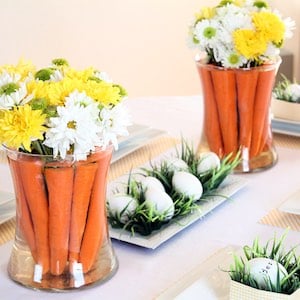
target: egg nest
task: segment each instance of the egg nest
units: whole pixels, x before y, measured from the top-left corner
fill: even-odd
[[[239,282],[257,289],[262,289],[260,282],[250,274],[249,267],[249,261],[258,258],[265,258],[270,259],[281,265],[285,269],[287,274],[282,279],[279,273],[279,266],[277,269],[277,279],[274,283],[270,278],[266,277],[260,279],[260,281],[265,280],[263,290],[290,295],[300,288],[300,256],[296,253],[297,248],[295,247],[286,252],[283,246],[287,233],[284,233],[280,238],[276,238],[276,236],[264,246],[260,245],[258,238],[255,239],[252,246],[243,246],[243,252],[244,256],[240,256],[233,254],[234,263],[230,267],[229,274],[232,280]]]
[[[150,235],[155,230],[159,230],[163,226],[171,222],[177,221],[182,217],[187,215],[199,209],[199,204],[203,201],[209,201],[210,196],[224,196],[217,194],[217,189],[226,178],[240,162],[240,152],[234,156],[231,154],[221,159],[219,168],[212,169],[203,173],[197,172],[197,167],[201,159],[199,153],[195,152],[192,146],[183,141],[180,150],[176,149],[176,157],[184,161],[188,166],[188,172],[192,174],[198,178],[202,185],[203,191],[201,198],[196,201],[193,199],[177,192],[172,185],[172,179],[175,171],[169,168],[168,160],[161,161],[158,165],[150,163],[150,168],[141,168],[139,174],[143,176],[151,176],[157,178],[162,184],[167,194],[172,198],[174,205],[174,213],[172,218],[166,218],[168,211],[161,213],[157,213],[154,208],[146,205],[145,198],[145,191],[140,180],[136,180],[134,174],[129,174],[124,193],[136,199],[138,204],[134,212],[130,215],[125,223],[121,221],[121,216],[125,211],[127,207],[118,213],[114,213],[107,204],[108,220],[113,228],[120,228],[129,231],[133,234],[138,233],[144,236]],[[119,189],[114,192],[119,194]]]

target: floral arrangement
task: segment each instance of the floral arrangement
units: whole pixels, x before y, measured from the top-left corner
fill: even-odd
[[[289,18],[283,19],[278,11],[272,10],[266,1],[254,0],[223,0],[216,6],[203,8],[196,16],[189,28],[189,45],[206,53],[208,57],[208,63],[228,68],[235,68],[259,66],[279,56],[279,52],[284,43],[285,39],[290,38],[295,25],[293,21]]]
[[[209,201],[211,196],[223,196],[218,194],[218,187],[232,171],[240,161],[239,153],[235,157],[231,154],[220,160],[216,153],[210,152],[196,153],[190,145],[183,141],[181,147],[181,151],[177,150],[175,156],[165,158],[157,163],[151,163],[149,167],[138,170],[135,174],[131,173],[121,189],[118,187],[107,200],[108,219],[112,227],[119,228],[129,231],[133,234],[138,233],[146,236],[165,225],[200,209],[202,201]]]
[[[117,135],[124,135],[128,133],[126,128],[130,123],[128,113],[122,102],[126,94],[124,88],[112,82],[106,74],[91,67],[83,70],[78,70],[71,68],[65,59],[54,59],[51,65],[38,70],[31,62],[20,61],[17,65],[5,65],[0,68],[0,142],[9,148],[16,149],[23,152],[54,155],[63,158],[68,154],[73,154],[76,160],[85,159],[87,155],[97,147],[106,147],[109,143],[117,147]]]
[[[293,83],[284,76],[283,75],[283,80],[279,82],[276,86],[273,91],[273,95],[276,99],[294,103],[300,103],[300,84],[296,82],[293,82]]]
[[[283,244],[286,236],[286,232],[278,240],[275,235],[272,241],[263,246],[260,245],[257,237],[254,241],[252,247],[246,246],[243,248],[245,257],[240,257],[234,254],[234,264],[231,265],[229,273],[232,280],[257,289],[262,290],[290,295],[300,288],[300,257],[297,253],[295,247],[288,251],[285,251]]]

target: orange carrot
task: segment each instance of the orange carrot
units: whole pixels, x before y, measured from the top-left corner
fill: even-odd
[[[274,82],[276,72],[275,68],[270,70],[263,71],[259,73],[256,91],[254,106],[253,124],[252,135],[252,139],[250,157],[257,156],[266,142],[268,137],[269,119],[269,107],[271,99],[272,90]]]
[[[242,147],[242,151],[247,150],[250,156],[250,150],[252,134],[253,123],[254,103],[257,83],[258,73],[257,69],[254,69],[250,71],[236,71],[237,91],[238,105],[239,127],[239,143]]]
[[[217,105],[220,124],[224,147],[224,154],[226,155],[233,152],[234,154],[238,149],[238,122],[236,98],[236,86],[235,75],[232,70],[222,70],[214,69],[211,73],[213,81],[214,89],[215,96]]]
[[[71,213],[70,231],[69,250],[69,261],[78,261],[81,243],[85,227],[92,188],[94,183],[94,180],[98,165],[97,163],[77,163],[76,165],[74,181],[73,194]]]
[[[210,150],[216,153],[220,157],[222,157],[224,153],[223,144],[220,126],[218,113],[217,106],[214,94],[214,90],[211,77],[210,70],[206,68],[198,67],[198,71],[201,78],[203,92],[204,106],[204,131]]]
[[[48,190],[49,206],[49,233],[50,255],[50,272],[54,275],[60,275],[64,270],[67,262],[68,256],[69,229],[70,225],[71,207],[73,188],[73,183],[74,171],[72,166],[61,165],[57,163],[55,167],[47,165],[44,172],[45,174],[45,178]]]
[[[37,263],[42,266],[43,275],[49,271],[49,252],[48,229],[48,203],[46,191],[43,174],[43,162],[39,159],[32,157],[28,158],[19,160],[19,169],[25,194],[29,209],[31,213],[32,221],[35,235],[35,239],[37,252]]]
[[[27,243],[32,255],[35,262],[37,262],[38,259],[36,245],[34,232],[33,225],[28,205],[24,192],[19,169],[18,164],[18,160],[13,160],[15,159],[8,158],[9,163],[13,180],[15,193],[16,197],[17,207],[16,222],[17,220],[17,228],[19,228],[22,235]]]
[[[102,244],[105,234],[107,231],[106,208],[105,202],[106,194],[106,181],[108,169],[112,154],[110,148],[97,154],[99,158],[98,161],[98,167],[92,192],[86,225],[81,247],[79,258],[79,262],[82,263],[84,273],[88,272],[92,267],[97,257],[98,251]]]

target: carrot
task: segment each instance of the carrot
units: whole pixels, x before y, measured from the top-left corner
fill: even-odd
[[[56,163],[56,168],[49,164],[45,169],[45,178],[48,190],[49,206],[49,232],[50,254],[50,272],[54,275],[60,275],[64,270],[67,262],[68,256],[69,231],[70,225],[71,207],[73,188],[73,183],[74,171],[72,166],[69,166],[64,163],[62,164]]]
[[[203,96],[204,102],[204,131],[210,150],[216,153],[220,157],[222,157],[224,153],[223,144],[222,138],[217,107],[216,100],[214,95],[214,91],[211,77],[210,70],[206,68],[198,67],[198,72],[201,78],[202,86],[204,97]]]
[[[49,271],[49,252],[48,229],[48,203],[46,191],[43,174],[43,162],[39,159],[32,157],[28,158],[19,160],[19,171],[23,186],[25,195],[31,215],[34,230],[37,254],[37,263],[42,266],[42,273],[44,274]]]
[[[15,159],[8,158],[9,163],[11,170],[13,181],[16,198],[17,206],[17,214],[16,218],[17,222],[17,228],[19,228],[21,233],[26,241],[31,252],[33,258],[36,263],[38,259],[36,245],[34,232],[33,225],[28,205],[24,192],[19,169],[18,164],[18,160],[13,160]]]
[[[94,180],[98,165],[97,163],[77,163],[76,165],[74,181],[73,194],[71,213],[70,231],[69,250],[69,261],[78,261],[81,243],[85,227],[92,188],[94,183]]]
[[[252,131],[252,141],[251,146],[250,157],[254,157],[258,155],[266,142],[267,141],[269,124],[269,107],[271,99],[272,90],[275,78],[276,69],[271,69],[259,73],[254,104],[253,126]]]
[[[215,96],[218,110],[219,121],[223,140],[225,156],[226,155],[233,152],[234,154],[238,149],[238,118],[237,114],[236,93],[236,86],[235,75],[233,71],[229,70],[222,70],[214,69],[211,73],[213,81],[214,89]]]
[[[257,82],[258,74],[257,70],[254,69],[250,71],[236,71],[237,92],[238,106],[239,128],[239,143],[242,148],[243,152],[247,151],[248,155],[250,155],[250,150],[252,134],[253,122],[254,104]]]
[[[92,267],[97,257],[98,251],[102,244],[105,234],[107,231],[106,208],[105,202],[106,194],[106,181],[108,169],[111,158],[112,153],[110,149],[97,153],[99,158],[97,163],[98,167],[95,177],[94,185],[92,191],[87,220],[82,242],[79,258],[79,262],[82,263],[84,273],[88,272]]]

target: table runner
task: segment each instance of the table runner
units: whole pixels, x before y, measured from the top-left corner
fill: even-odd
[[[145,163],[150,159],[160,154],[173,147],[180,142],[179,140],[166,135],[166,136],[161,137],[154,140],[140,148],[118,161],[111,165],[108,177],[110,181],[128,172],[129,170]],[[300,149],[300,138],[279,134],[274,134],[274,140],[275,146],[285,147],[293,149]],[[0,225],[0,245],[10,240],[14,237],[15,223],[15,218],[14,218]],[[278,212],[273,212],[260,221],[264,224],[267,224],[275,226],[281,226],[277,224],[278,217],[281,223],[282,222],[282,216],[278,216]],[[291,216],[288,218],[284,218],[285,222],[281,224],[285,227],[289,226],[292,228],[291,224],[295,224],[300,227],[299,223],[295,223],[295,220],[290,220]],[[2,151],[0,153],[0,162],[6,161],[6,157]],[[294,230],[300,230],[299,228]]]

